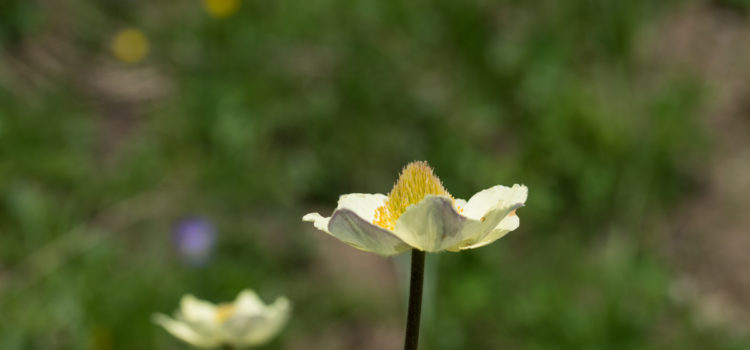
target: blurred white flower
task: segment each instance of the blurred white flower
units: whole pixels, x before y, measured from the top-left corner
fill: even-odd
[[[162,326],[172,335],[194,346],[202,348],[213,348],[221,346],[231,346],[236,348],[257,346],[266,343],[278,333],[285,324],[289,316],[291,308],[290,303],[285,297],[279,297],[273,304],[267,305],[263,303],[254,291],[247,289],[241,292],[233,303],[215,305],[209,302],[200,300],[191,295],[183,296],[180,303],[180,308],[175,314],[174,318],[161,314],[155,314],[153,318],[154,322]]]
[[[478,192],[467,201],[453,198],[445,189],[433,170],[425,161],[409,163],[402,171],[396,184],[388,195],[359,193],[342,195],[339,199],[337,208],[330,217],[323,217],[317,213],[311,213],[304,216],[302,220],[312,222],[315,227],[332,235],[355,248],[383,255],[397,254],[413,248],[427,252],[450,251],[477,248],[493,242],[519,226],[519,219],[514,212],[525,204],[528,190],[526,186],[516,184],[511,187],[498,185]]]

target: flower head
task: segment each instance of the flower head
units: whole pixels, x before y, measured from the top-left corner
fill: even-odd
[[[265,305],[253,290],[243,290],[233,303],[215,305],[198,299],[191,295],[183,296],[180,303],[180,308],[175,314],[174,318],[161,314],[155,314],[153,318],[154,322],[162,326],[172,335],[194,346],[202,348],[213,348],[224,345],[230,345],[236,347],[256,346],[265,343],[278,333],[287,321],[291,309],[289,301],[283,297],[279,297],[272,305]]]
[[[189,264],[195,266],[203,265],[208,261],[216,241],[216,232],[214,227],[211,222],[201,218],[194,217],[179,221],[174,230],[173,236],[175,245],[181,257]]]
[[[317,213],[311,213],[304,216],[302,220],[311,222],[318,228],[359,249],[385,255],[397,254],[412,248],[430,252],[455,251],[480,247],[493,242],[519,226],[519,220],[514,211],[524,205],[527,197],[527,187],[517,184],[510,187],[498,185],[479,192],[466,201],[452,197],[429,165],[423,161],[409,163],[402,171],[396,183],[387,196],[382,194],[349,194],[340,196],[337,208],[331,217],[324,217]]]

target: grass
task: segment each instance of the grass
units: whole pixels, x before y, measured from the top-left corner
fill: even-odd
[[[366,277],[349,280],[321,274],[322,252],[320,235],[299,221],[304,212],[330,210],[341,192],[387,192],[401,166],[414,159],[428,159],[453,195],[464,198],[493,184],[525,183],[531,190],[528,206],[520,210],[522,229],[484,249],[434,257],[433,294],[423,328],[423,349],[745,349],[746,338],[721,328],[699,326],[693,309],[669,297],[674,278],[651,244],[658,220],[690,192],[707,144],[698,119],[704,92],[700,81],[682,72],[647,73],[636,54],[640,29],[679,5],[671,1],[655,6],[647,1],[492,2],[484,1],[325,1],[296,3],[245,1],[237,14],[221,21],[204,14],[200,3],[80,2],[57,15],[43,4],[12,1],[0,31],[7,63],[28,57],[23,45],[42,45],[56,24],[35,19],[67,19],[70,27],[53,38],[76,54],[75,64],[32,85],[18,69],[0,68],[0,311],[0,346],[4,349],[176,349],[184,347],[150,322],[152,312],[171,312],[186,291],[214,301],[229,300],[243,287],[253,287],[267,300],[284,293],[295,303],[293,322],[267,349],[342,348],[358,347],[357,333],[381,327],[400,331],[405,307],[356,288]],[[172,247],[171,230],[180,218],[195,215],[210,219],[218,228],[218,243],[211,263],[199,268],[186,265]],[[106,52],[108,37],[125,24],[141,28],[150,40],[150,55],[137,66],[116,63]],[[164,82],[155,97],[133,97],[101,89],[101,71],[144,75],[146,83]]]

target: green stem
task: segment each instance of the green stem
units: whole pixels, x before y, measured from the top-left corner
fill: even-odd
[[[425,252],[414,248],[411,253],[411,267],[410,286],[408,306],[405,341],[404,350],[417,350],[418,346],[419,333],[423,288],[425,256]]]
[[[235,348],[232,345],[226,344],[222,346],[223,349],[228,350],[232,350]]]

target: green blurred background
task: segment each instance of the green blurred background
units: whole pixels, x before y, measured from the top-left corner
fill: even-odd
[[[421,349],[750,349],[750,338],[738,318],[720,317],[681,281],[691,276],[683,261],[694,258],[673,253],[673,231],[710,186],[719,142],[708,115],[719,107],[712,71],[673,42],[710,42],[715,36],[694,37],[690,27],[711,19],[713,25],[746,28],[747,1],[574,0],[570,1],[336,0],[288,1],[2,0],[0,14],[0,349],[186,349],[149,320],[153,312],[172,313],[184,292],[213,301],[231,300],[241,288],[252,287],[267,301],[286,294],[295,305],[291,322],[266,349],[400,349],[405,311],[405,257],[384,258],[354,250],[300,221],[307,212],[330,213],[343,192],[388,192],[401,167],[412,160],[428,160],[453,196],[465,198],[491,185],[522,183],[531,189],[527,206],[520,210],[521,228],[483,249],[430,256]],[[216,244],[197,262],[180,250],[180,226],[196,220],[213,229]],[[708,264],[709,273],[735,276],[743,272]],[[118,32],[128,27],[131,35],[117,43]]]

